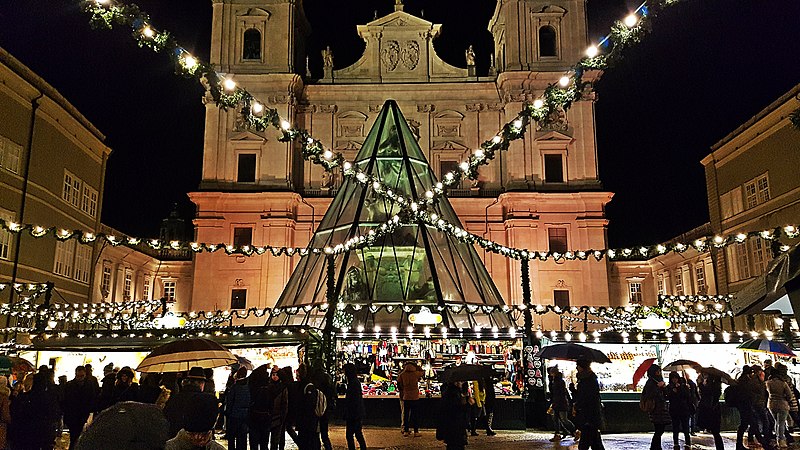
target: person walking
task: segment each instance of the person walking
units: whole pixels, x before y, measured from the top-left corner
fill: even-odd
[[[787,448],[788,446],[785,438],[786,434],[787,419],[789,414],[790,404],[793,394],[787,383],[781,379],[774,367],[772,373],[769,379],[766,383],[766,387],[768,392],[768,409],[775,421],[775,431],[778,441],[779,448]]]
[[[707,430],[713,436],[715,445],[715,450],[724,450],[723,442],[720,434],[721,428],[721,409],[719,400],[721,395],[721,378],[707,374],[701,374],[700,382],[698,387],[700,395],[697,414],[698,420],[698,428]]]
[[[363,433],[362,426],[362,421],[365,415],[365,408],[362,395],[362,386],[358,378],[356,367],[353,363],[349,363],[344,366],[344,371],[347,387],[344,403],[344,415],[346,422],[346,438],[348,446],[348,450],[356,450],[355,441],[357,440],[361,450],[368,450]]]
[[[492,378],[485,378],[486,394],[485,405],[486,415],[486,432],[487,436],[493,436],[497,434],[492,428],[496,398],[496,394],[494,388],[494,383]]]
[[[662,437],[666,427],[670,422],[670,418],[665,395],[666,383],[664,382],[661,369],[659,365],[653,363],[647,371],[648,378],[641,395],[640,407],[643,411],[647,412],[650,420],[654,427],[654,432],[650,446],[650,450],[661,450]]]
[[[776,448],[777,444],[776,437],[774,431],[775,425],[773,417],[770,414],[768,408],[768,394],[765,379],[765,373],[760,366],[752,366],[753,375],[751,379],[753,414],[753,421],[762,438],[760,441],[765,450],[770,450]]]
[[[788,374],[788,368],[784,363],[777,362],[774,366],[774,372],[772,374],[784,381],[790,389],[792,395],[789,401],[789,422],[794,424],[796,426],[800,420],[798,417],[798,412],[800,408],[798,405],[797,392],[792,379]],[[787,442],[787,445],[791,445],[796,442],[790,432],[790,428],[787,426],[785,435],[784,436]]]
[[[577,384],[573,407],[576,420],[575,426],[581,430],[578,446],[578,450],[586,450],[590,448],[594,450],[605,450],[602,440],[600,430],[602,423],[602,408],[599,385],[597,376],[591,369],[591,362],[587,360],[578,360],[576,364],[577,370]]]
[[[405,366],[403,370],[398,377],[398,388],[400,392],[400,396],[403,401],[404,417],[404,423],[403,436],[410,436],[410,428],[413,424],[414,433],[414,437],[422,436],[419,432],[419,414],[416,410],[419,399],[419,381],[422,377],[423,372],[412,362],[408,362]]]
[[[681,430],[684,434],[684,447],[691,450],[691,431],[689,427],[689,419],[693,408],[691,394],[685,380],[676,372],[671,372],[669,376],[669,382],[666,391],[666,397],[669,402],[669,412],[672,424],[673,436],[673,445],[675,450],[680,450],[679,437]]]
[[[41,370],[32,377],[32,385],[29,391],[20,393],[10,405],[11,421],[9,428],[9,442],[12,450],[50,450],[54,448],[60,413],[58,405],[58,399],[47,372]]]
[[[271,367],[267,365],[263,365],[252,371],[248,382],[250,397],[248,429],[250,444],[250,450],[267,450],[269,443],[269,437],[271,422],[271,413],[273,405],[273,400],[270,389],[272,371],[278,369],[275,367]],[[235,378],[234,383],[230,386],[235,386]]]
[[[234,382],[226,389],[225,402],[225,414],[226,418],[229,450],[247,450],[248,425],[249,412],[251,403],[250,390],[248,385],[247,372],[246,367],[239,367],[234,376]],[[206,389],[202,393],[208,393]]]
[[[691,411],[689,418],[689,427],[691,435],[695,435],[698,429],[697,422],[697,410],[700,397],[699,390],[696,382],[692,380],[688,372],[684,370],[683,377],[690,394]]]
[[[84,366],[77,366],[75,370],[75,378],[67,383],[64,390],[63,413],[63,419],[65,425],[69,431],[70,441],[69,450],[74,449],[78,441],[80,435],[91,413],[95,407],[95,402],[98,395],[95,384],[91,382],[87,379],[87,374]]]
[[[293,376],[291,381],[288,386],[288,406],[285,424],[286,432],[294,442],[296,445],[299,444],[299,437],[296,430],[299,411],[302,398],[301,392],[302,388],[299,380],[295,380]],[[290,374],[295,374],[291,367],[288,367]]]
[[[550,388],[551,405],[555,427],[555,433],[549,442],[560,442],[565,435],[575,435],[575,425],[569,420],[568,415],[570,407],[570,399],[566,384],[563,378],[563,374],[559,371],[557,367],[553,367],[550,372],[551,373]]]
[[[436,432],[436,439],[445,442],[447,450],[464,450],[467,444],[467,437],[466,433],[467,423],[467,412],[468,404],[466,398],[463,393],[462,382],[446,382],[442,387],[441,409],[439,413],[439,420]]]
[[[333,381],[327,373],[321,360],[316,360],[311,368],[310,380],[318,390],[325,395],[327,407],[325,412],[319,419],[319,430],[324,450],[332,450],[332,444],[329,435],[329,422],[331,414],[335,407],[335,403],[337,397]]]

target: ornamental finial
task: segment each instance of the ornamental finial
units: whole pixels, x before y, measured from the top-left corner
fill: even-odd
[[[403,0],[395,0],[395,11],[403,11],[404,7],[403,2]]]

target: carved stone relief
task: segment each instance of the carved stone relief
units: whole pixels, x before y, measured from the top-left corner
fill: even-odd
[[[381,52],[381,62],[385,70],[391,72],[396,70],[400,65],[408,70],[413,70],[418,66],[420,57],[420,43],[414,40],[403,42],[401,47],[401,42],[396,40],[389,40],[384,42],[384,47]]]
[[[402,49],[400,56],[401,61],[405,68],[409,70],[414,70],[417,66],[419,62],[420,52],[420,44],[416,41],[407,41],[405,44],[405,48]]]
[[[385,46],[381,52],[381,62],[386,71],[394,71],[397,67],[399,60],[400,47],[398,42],[394,40],[389,40],[385,42]]]
[[[435,111],[435,105],[431,104],[418,104],[417,107],[417,111],[421,113],[429,113]]]

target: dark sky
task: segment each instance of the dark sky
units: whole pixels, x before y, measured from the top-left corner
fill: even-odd
[[[607,190],[617,193],[608,208],[610,245],[617,246],[656,243],[700,225],[708,220],[703,171],[700,162],[712,145],[800,81],[800,26],[800,2],[785,0],[687,0],[665,11],[643,42],[626,51],[624,61],[606,72],[597,86],[596,122],[601,178]],[[102,221],[124,232],[144,236],[156,236],[160,220],[168,214],[174,201],[189,220],[194,209],[184,193],[197,189],[200,179],[204,115],[199,84],[176,76],[168,58],[137,47],[127,30],[92,30],[75,0],[5,0],[0,3],[0,45],[53,85],[107,136],[107,144],[114,150],[108,168]],[[478,57],[478,72],[485,71],[492,41],[486,26],[494,8],[495,0],[406,0],[406,11],[443,25],[442,34],[435,44],[438,53],[451,64],[463,65],[463,49],[473,43]],[[305,10],[314,30],[310,50],[315,75],[320,70],[319,49],[328,44],[335,50],[337,68],[353,63],[363,48],[354,26],[391,11],[393,0],[305,0]],[[211,0],[138,0],[158,28],[170,30],[184,47],[207,60],[210,35]],[[588,6],[590,36],[596,40],[604,36],[614,20],[622,17],[639,2],[619,0],[591,0]]]

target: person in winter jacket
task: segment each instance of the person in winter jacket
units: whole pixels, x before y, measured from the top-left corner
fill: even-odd
[[[768,409],[768,403],[769,393],[768,395],[765,379],[765,373],[760,366],[752,366],[753,376],[751,381],[753,388],[753,413],[754,421],[757,425],[759,431],[763,438],[764,443],[761,444],[767,449],[775,448],[776,443],[776,437],[774,432],[775,426],[774,420]]]
[[[217,402],[216,396],[202,392],[205,384],[205,377],[203,369],[199,367],[192,367],[182,381],[180,391],[170,395],[169,399],[165,404],[163,412],[170,425],[169,430],[169,438],[174,437],[183,428],[189,416],[192,412],[192,405],[202,402]],[[204,397],[198,400],[194,397]]]
[[[30,391],[19,394],[12,402],[10,406],[11,420],[9,427],[9,442],[12,449],[50,449],[54,447],[60,415],[58,400],[54,387],[50,381],[48,373],[41,371],[32,377],[33,382]]]
[[[134,382],[134,371],[129,367],[124,367],[116,374],[116,382],[112,391],[110,404],[112,405],[119,402],[130,401],[138,401],[139,394],[138,393],[139,385]]]
[[[270,420],[270,449],[283,449],[285,444],[284,440],[285,436],[286,419],[288,411],[288,391],[293,382],[292,375],[292,371],[290,367],[284,367],[273,373],[273,382],[270,386],[273,403]]]
[[[305,364],[301,364],[298,368],[297,373],[301,389],[297,414],[297,418],[298,446],[299,450],[320,450],[319,419],[315,412],[317,401],[317,395],[325,395],[311,382],[308,368]]]
[[[660,450],[662,437],[666,427],[671,421],[665,396],[666,384],[663,379],[661,369],[659,365],[653,363],[647,371],[648,379],[642,392],[642,403],[649,405],[650,410],[647,411],[650,419],[654,426],[654,434],[651,441],[650,450]]]
[[[256,368],[250,375],[248,383],[250,395],[249,418],[248,424],[250,445],[250,450],[267,450],[269,443],[269,438],[273,400],[270,389],[272,382],[271,372],[278,369],[267,365],[263,365]]]
[[[0,449],[6,449],[8,444],[7,433],[7,428],[11,420],[10,412],[11,392],[7,377],[3,376],[0,376]]]
[[[691,431],[689,427],[690,416],[693,412],[693,403],[692,396],[685,380],[676,372],[671,372],[669,376],[669,382],[666,388],[666,397],[669,402],[669,413],[671,418],[673,434],[673,443],[676,450],[680,448],[679,441],[679,437],[681,430],[684,434],[684,446],[691,449]]]
[[[789,401],[789,415],[792,423],[796,424],[800,423],[800,417],[798,417],[798,412],[800,412],[800,407],[798,404],[798,393],[794,385],[794,382],[788,374],[788,367],[778,361],[774,366],[773,375],[786,382],[792,394],[792,395]],[[788,445],[794,444],[795,440],[792,436],[788,427],[784,436]]]
[[[466,432],[467,422],[466,418],[468,405],[465,396],[463,395],[462,382],[447,382],[442,386],[441,409],[436,434],[436,438],[445,442],[447,450],[464,450],[467,443],[467,437]]]
[[[332,444],[329,435],[329,422],[331,414],[335,406],[337,396],[335,390],[335,385],[325,369],[322,360],[316,360],[312,365],[309,376],[310,380],[314,385],[326,398],[327,407],[325,412],[319,419],[319,430],[324,450],[332,450]]]
[[[70,438],[70,450],[74,449],[76,445],[90,414],[94,409],[96,400],[98,393],[94,384],[89,381],[86,377],[86,371],[84,366],[77,366],[75,370],[75,378],[67,383],[64,390],[64,395],[63,406],[64,412],[63,417],[64,423],[69,430]]]
[[[410,437],[410,427],[413,421],[414,434],[415,438],[420,436],[419,429],[419,414],[416,410],[419,398],[419,382],[423,375],[422,370],[413,363],[409,362],[405,366],[403,370],[398,376],[398,387],[403,404],[404,418],[404,425],[403,434]]]
[[[227,388],[225,398],[225,412],[228,435],[228,448],[231,450],[246,450],[247,446],[249,412],[251,400],[247,377],[247,369],[241,366],[235,373],[234,378],[234,382]]]
[[[362,429],[362,421],[365,415],[365,409],[362,394],[362,387],[357,375],[356,366],[351,363],[344,365],[344,373],[346,378],[347,388],[344,403],[344,415],[346,422],[346,437],[348,446],[348,450],[356,450],[355,441],[357,440],[361,450],[366,450],[367,446],[365,440]]]
[[[714,438],[715,446],[715,450],[724,450],[723,442],[720,434],[721,426],[721,410],[719,401],[721,393],[721,381],[719,377],[703,374],[700,379],[699,386],[700,399],[697,412],[698,422],[698,428],[707,430]]]
[[[787,422],[791,400],[793,396],[792,390],[787,383],[780,378],[775,369],[773,369],[770,379],[766,382],[766,386],[768,393],[768,408],[775,421],[775,433],[778,439],[778,443],[779,447],[784,448],[788,447],[785,439]]]
[[[563,436],[568,435],[574,435],[576,429],[574,424],[569,420],[568,415],[570,407],[570,399],[566,384],[563,378],[563,374],[559,371],[557,367],[553,367],[550,371],[551,376],[550,387],[551,407],[553,411],[553,416],[555,424],[555,435],[549,440],[552,442],[560,442]]]
[[[476,380],[471,383],[473,403],[470,406],[469,427],[471,436],[478,436],[477,429],[477,423],[480,417],[485,414],[484,406],[485,406],[486,391],[485,387],[484,380]]]
[[[578,360],[576,364],[577,370],[577,384],[573,407],[576,420],[575,426],[581,431],[578,447],[579,450],[586,450],[590,448],[594,450],[605,450],[601,437],[600,428],[602,424],[602,407],[600,395],[599,383],[596,375],[591,369],[591,362],[587,360]]]
[[[217,420],[219,407],[216,396],[202,391],[191,398],[187,404],[189,406],[183,426],[176,436],[166,442],[163,450],[224,450],[223,446],[215,441],[213,432],[214,426]]]
[[[492,378],[488,378],[484,380],[486,388],[485,408],[486,414],[486,430],[487,436],[493,436],[497,433],[492,429],[492,425],[494,413],[496,398],[496,394],[494,388],[494,382]]]

